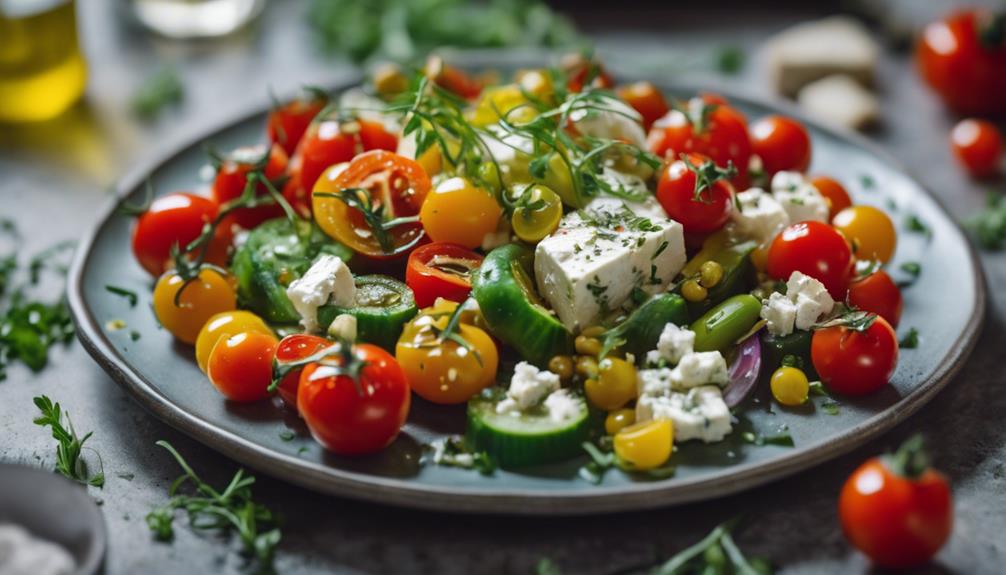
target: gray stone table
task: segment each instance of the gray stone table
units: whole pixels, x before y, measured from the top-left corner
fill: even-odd
[[[924,409],[894,431],[847,456],[769,486],[721,500],[649,512],[572,519],[457,516],[404,510],[322,496],[261,476],[256,496],[287,518],[276,563],[279,573],[529,573],[540,557],[551,557],[569,573],[601,574],[664,557],[699,539],[714,525],[743,511],[749,524],[738,539],[745,550],[770,558],[786,573],[857,573],[871,570],[864,558],[847,547],[838,527],[835,508],[839,486],[860,461],[895,445],[916,430],[926,432],[936,463],[953,480],[957,521],[952,539],[929,571],[937,573],[1002,573],[1006,543],[1006,382],[1002,368],[1005,256],[986,254],[983,259],[991,289],[990,313],[978,348],[954,382]],[[235,113],[266,101],[267,86],[290,92],[301,83],[331,84],[350,69],[346,64],[319,56],[304,23],[304,2],[273,0],[260,22],[231,39],[185,45],[155,39],[125,23],[114,0],[81,0],[81,27],[92,71],[86,101],[60,120],[22,129],[0,126],[0,215],[15,218],[26,232],[30,251],[79,236],[88,226],[115,179],[135,163],[196,134],[222,112]],[[169,439],[209,481],[223,482],[237,465],[159,422],[128,398],[76,344],[54,350],[51,367],[35,377],[17,366],[0,386],[0,460],[52,465],[54,448],[47,432],[32,425],[31,397],[43,392],[65,404],[79,430],[95,430],[93,445],[103,454],[108,480],[104,489],[91,491],[101,501],[111,539],[106,571],[113,574],[242,573],[245,566],[233,547],[212,536],[199,536],[180,524],[173,544],[154,543],[143,519],[149,508],[165,500],[167,487],[179,470],[154,441]],[[822,15],[807,6],[776,12],[746,8],[746,12],[650,10],[576,14],[594,34],[613,67],[707,74],[710,54],[725,42],[752,49],[768,34],[799,19]],[[873,136],[895,154],[960,218],[976,211],[983,202],[982,188],[967,180],[953,164],[947,148],[947,134],[953,120],[921,86],[906,55],[886,54],[879,74],[886,125]],[[161,62],[173,62],[186,82],[184,106],[153,124],[136,123],[125,110],[133,87]],[[891,3],[916,25],[945,10],[950,2],[902,2]],[[760,87],[755,64],[734,82]],[[618,33],[600,27],[610,21],[627,31]]]

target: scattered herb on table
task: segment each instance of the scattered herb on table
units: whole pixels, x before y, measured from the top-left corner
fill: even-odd
[[[1006,196],[994,193],[988,194],[985,208],[966,222],[968,227],[981,247],[990,250],[1001,250],[1006,240]]]
[[[184,99],[184,86],[174,69],[170,67],[163,67],[150,76],[136,89],[131,99],[131,106],[134,113],[140,118],[146,120],[153,119],[169,106],[179,104]]]
[[[56,453],[56,471],[68,478],[81,483],[98,487],[103,487],[105,479],[99,455],[99,471],[92,475],[82,455],[85,443],[91,437],[93,432],[89,432],[82,437],[78,437],[69,418],[69,414],[62,411],[59,403],[54,403],[45,395],[33,398],[34,404],[42,414],[32,421],[37,425],[51,428],[53,438],[58,441]]]
[[[221,492],[202,481],[170,443],[162,440],[156,443],[170,452],[184,472],[172,484],[169,490],[170,499],[168,503],[151,511],[146,517],[146,522],[158,540],[169,541],[174,537],[173,523],[176,510],[180,509],[187,512],[190,526],[198,530],[236,531],[246,552],[253,555],[264,564],[270,564],[281,537],[277,516],[264,505],[253,501],[251,488],[256,480],[242,469],[238,470],[227,486]],[[179,494],[180,489],[187,483],[192,484],[192,495]]]
[[[745,66],[745,55],[742,49],[736,46],[724,46],[716,53],[716,67],[721,73],[730,75],[738,73]]]
[[[904,337],[899,342],[899,349],[914,349],[918,347],[919,341],[919,335],[916,328],[912,327]]]

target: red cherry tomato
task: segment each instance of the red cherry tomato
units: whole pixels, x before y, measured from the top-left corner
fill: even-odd
[[[999,171],[1003,149],[1002,137],[995,125],[988,121],[975,119],[965,119],[958,123],[951,132],[951,148],[959,161],[968,171],[972,175],[980,178],[994,175]]]
[[[269,398],[268,388],[272,382],[273,360],[278,341],[273,335],[257,332],[244,332],[218,341],[211,352],[207,364],[207,374],[212,384],[229,400],[240,402],[251,402]]]
[[[657,187],[656,197],[670,217],[682,224],[685,232],[691,234],[703,234],[715,231],[722,227],[728,219],[732,208],[733,187],[727,180],[717,179],[708,187],[696,194],[696,173],[682,158],[669,164],[662,174]],[[686,156],[693,165],[699,168],[711,162],[709,158],[696,154],[690,154]]]
[[[315,122],[305,135],[296,153],[300,169],[300,179],[303,189],[312,190],[316,181],[326,169],[333,165],[349,161],[362,152],[373,150],[396,151],[398,137],[384,129],[384,125],[376,121],[361,119],[346,120],[337,118],[327,118]]]
[[[170,252],[173,245],[183,248],[200,236],[205,224],[213,221],[218,215],[218,205],[214,200],[188,193],[173,193],[155,199],[148,210],[138,218],[133,230],[132,247],[134,255],[141,266],[153,276],[159,276],[168,269],[170,262]],[[227,255],[232,236],[230,226],[222,223],[217,229],[207,254],[206,261],[222,266],[226,265]]]
[[[446,64],[440,56],[429,56],[424,70],[427,77],[439,86],[467,100],[474,100],[481,94],[483,83],[460,70]]]
[[[315,117],[322,111],[327,103],[327,97],[320,93],[312,92],[309,97],[296,99],[272,109],[267,119],[266,131],[270,141],[281,146],[288,155],[292,155]]]
[[[903,301],[901,291],[889,275],[884,270],[878,270],[863,278],[856,280],[849,286],[848,301],[851,305],[861,310],[877,314],[886,320],[895,328],[898,324],[902,313]]]
[[[567,89],[573,93],[581,92],[588,83],[591,88],[608,89],[613,87],[614,83],[611,77],[605,70],[601,63],[595,58],[589,58],[581,53],[576,53],[565,56],[562,60],[560,66],[567,76]]]
[[[812,338],[811,353],[812,362],[823,383],[832,391],[851,396],[865,395],[878,390],[888,383],[895,370],[898,357],[898,344],[894,329],[883,317],[875,316],[867,329],[859,330],[843,326],[834,326],[816,330]]]
[[[637,111],[642,116],[644,128],[648,130],[654,122],[666,115],[669,111],[669,107],[662,93],[651,82],[638,82],[619,88],[618,93],[619,97]]]
[[[483,256],[456,244],[437,242],[419,247],[409,255],[406,273],[406,283],[413,290],[417,306],[422,309],[433,305],[437,298],[444,298],[452,301],[463,302],[471,291],[471,275],[482,264]]]
[[[752,125],[750,131],[752,152],[760,157],[765,172],[770,177],[779,171],[795,171],[802,172],[806,170],[811,160],[811,143],[808,132],[801,123],[793,119],[781,116],[769,116],[759,120]]]
[[[337,356],[328,359],[344,366],[349,361],[364,362],[357,381],[348,375],[342,375],[337,368],[321,364],[311,364],[305,367],[301,376],[297,401],[301,414],[312,434],[325,448],[339,455],[359,455],[377,452],[389,445],[397,436],[408,415],[411,398],[410,388],[403,371],[392,355],[377,346],[366,344],[354,345],[349,358]]]
[[[825,176],[820,176],[812,179],[811,183],[820,193],[825,198],[829,205],[829,213],[832,216],[853,205],[848,193],[842,184],[835,179]]]
[[[284,198],[297,213],[306,218],[310,218],[312,211],[310,191],[304,188],[302,184],[300,162],[291,162],[288,171],[288,178],[282,190],[282,194]]]
[[[738,175],[734,182],[738,186],[744,186],[752,149],[745,118],[740,112],[726,104],[716,103],[716,96],[706,95],[692,102],[700,102],[706,111],[697,110],[687,115],[679,110],[672,110],[654,123],[648,134],[647,146],[652,153],[662,157],[678,157],[683,153],[697,153],[711,158],[718,166],[725,167],[731,162],[738,171]],[[689,110],[693,106],[700,106],[689,102]]]
[[[982,38],[992,21],[992,14],[983,11],[967,10],[953,13],[945,19],[928,25],[919,37],[916,54],[916,58],[922,77],[942,98],[946,104],[959,113],[970,115],[1001,115],[1006,113],[1006,61],[1006,44],[1000,37],[998,42],[984,43]]]
[[[841,492],[838,509],[843,532],[849,541],[879,566],[890,568],[906,568],[919,566],[929,561],[947,541],[952,531],[953,519],[952,495],[947,479],[939,472],[931,468],[912,469],[912,455],[899,453],[892,456],[872,458],[857,469],[847,480]],[[912,449],[907,442],[900,450]],[[896,466],[909,468],[899,470]]]
[[[766,271],[773,278],[786,281],[793,271],[799,271],[822,282],[833,298],[840,301],[844,301],[853,265],[850,245],[842,235],[829,225],[814,221],[806,221],[790,225],[775,237],[769,248]]]
[[[289,335],[280,340],[275,353],[275,359],[279,362],[292,362],[304,359],[334,343],[322,337],[303,333]],[[302,369],[296,369],[287,373],[280,382],[277,389],[278,394],[286,405],[297,412],[297,396]]]
[[[254,162],[258,161],[266,151],[263,147],[249,147],[236,150],[229,155],[220,166],[211,189],[212,196],[220,206],[241,196],[247,184],[247,174],[254,166]],[[237,224],[247,229],[252,229],[266,220],[282,216],[282,208],[276,204],[253,208],[241,208],[231,213]],[[289,159],[282,147],[274,144],[270,147],[268,159],[262,173],[269,181],[277,181],[286,171]],[[267,192],[264,184],[258,184],[257,195],[265,195]]]

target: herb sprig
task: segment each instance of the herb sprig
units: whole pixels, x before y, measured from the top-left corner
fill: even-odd
[[[51,427],[52,436],[58,443],[56,451],[56,471],[65,477],[83,484],[90,485],[101,488],[104,484],[105,478],[100,456],[98,456],[99,469],[97,473],[91,474],[85,461],[81,456],[86,442],[91,437],[93,432],[89,432],[82,437],[78,437],[67,412],[62,411],[59,403],[54,403],[47,396],[43,395],[33,399],[35,405],[42,414],[32,421],[42,427]]]

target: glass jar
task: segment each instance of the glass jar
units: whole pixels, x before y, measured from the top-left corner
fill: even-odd
[[[266,0],[132,0],[134,15],[144,26],[164,36],[178,39],[222,36],[234,32],[256,17],[264,7]]]
[[[0,0],[0,122],[12,123],[45,120],[60,115],[76,102],[84,91],[87,74],[86,65],[78,40],[74,0]]]

